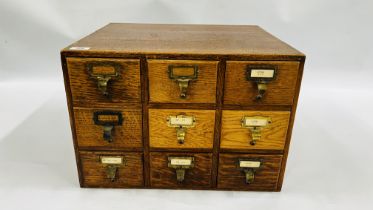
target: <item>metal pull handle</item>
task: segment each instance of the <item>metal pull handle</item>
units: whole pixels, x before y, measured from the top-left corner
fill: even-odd
[[[185,179],[186,170],[194,167],[194,157],[168,157],[168,167],[171,168],[175,169],[176,174],[176,178],[177,182],[182,183]]]
[[[261,133],[262,129],[272,123],[272,122],[271,118],[267,117],[259,116],[244,116],[241,120],[241,125],[244,129],[245,128],[249,129],[251,137],[250,144],[251,145],[256,145],[256,142],[260,140],[262,135]]]
[[[96,80],[98,90],[105,96],[109,96],[108,87],[108,82],[114,80],[120,76],[120,73],[122,69],[122,65],[116,62],[106,61],[104,62],[91,62],[87,63],[87,69],[89,74],[91,78]]]
[[[168,70],[169,78],[177,82],[179,86],[180,92],[180,98],[185,99],[187,98],[187,92],[189,85],[190,82],[197,79],[198,77],[198,66],[196,65],[184,65],[180,66],[176,65],[169,65]]]
[[[255,172],[259,169],[261,165],[261,161],[255,160],[248,160],[243,159],[239,160],[239,168],[242,170],[245,175],[245,182],[246,184],[250,184],[254,182],[255,176]]]
[[[121,166],[125,165],[124,158],[125,157],[119,156],[101,156],[100,159],[101,164],[105,167],[106,174],[106,178],[113,182],[117,179],[117,174],[120,166]]]
[[[179,182],[183,182],[185,178],[185,169],[183,168],[178,168],[177,170],[176,168],[177,181]]]
[[[267,84],[265,83],[258,83],[260,82],[257,83],[258,95],[256,96],[256,100],[258,100],[262,99],[267,89]]]
[[[109,143],[113,142],[113,135],[114,127],[122,125],[123,121],[122,113],[117,111],[114,111],[107,110],[103,111],[99,111],[95,112],[94,113],[93,119],[95,124],[98,125],[103,126],[103,139]]]
[[[179,144],[184,144],[186,133],[186,128],[182,126],[178,127],[177,126],[176,131],[177,139]]]
[[[189,85],[189,81],[191,80],[187,79],[179,79],[177,80],[180,90],[180,98],[181,98],[185,99],[187,95],[187,90]]]
[[[246,184],[250,184],[254,181],[255,177],[255,174],[253,169],[246,169],[244,170],[245,176],[245,178]]]
[[[103,127],[104,132],[103,135],[103,139],[109,142],[112,142],[113,140],[112,136],[112,132],[114,128],[114,126],[112,125],[106,125],[104,126]]]
[[[106,165],[106,170],[107,178],[111,180],[111,182],[114,182],[116,178],[116,175],[118,170],[118,166],[114,165],[108,165],[107,167]]]
[[[246,72],[246,79],[249,81],[255,82],[257,86],[257,89],[258,93],[255,98],[255,100],[261,100],[264,96],[267,90],[267,85],[270,81],[274,80],[276,76],[277,70],[276,66],[268,65],[249,65]]]
[[[167,123],[169,127],[174,127],[176,130],[176,137],[179,144],[184,144],[187,131],[187,128],[190,128],[195,126],[195,124],[196,120],[194,116],[188,116],[181,114],[179,115],[173,116],[169,116],[167,119]]]

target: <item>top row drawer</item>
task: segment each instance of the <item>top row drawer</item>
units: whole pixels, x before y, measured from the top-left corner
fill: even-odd
[[[67,58],[67,65],[71,91],[74,105],[77,106],[83,106],[89,103],[95,103],[95,105],[111,103],[121,103],[125,102],[130,103],[141,103],[140,64],[139,59],[116,59],[94,58],[71,58]]]
[[[74,106],[79,106],[88,103],[104,104],[111,103],[141,103],[140,63],[138,59],[83,58],[67,58],[67,65]],[[224,104],[239,105],[253,105],[257,104],[280,105],[291,105],[293,102],[298,74],[299,62],[283,61],[227,61],[224,89]],[[218,65],[219,61],[181,60],[148,60],[149,103],[216,103],[216,93]]]

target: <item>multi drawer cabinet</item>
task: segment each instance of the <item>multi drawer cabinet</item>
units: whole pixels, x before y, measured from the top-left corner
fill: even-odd
[[[70,120],[81,187],[140,188],[205,189],[275,191],[281,190],[299,92],[305,58],[303,54],[256,26],[188,25],[123,24],[110,24],[62,50],[61,55]]]

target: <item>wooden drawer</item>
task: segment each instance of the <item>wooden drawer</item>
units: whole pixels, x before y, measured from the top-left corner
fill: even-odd
[[[275,61],[228,61],[226,65],[226,70],[224,94],[224,104],[243,105],[254,105],[258,104],[275,105],[289,105],[293,104],[295,93],[299,66],[299,62]],[[275,69],[274,75],[274,79],[266,83],[267,88],[262,99],[258,100],[255,98],[258,94],[258,87],[257,82],[247,80],[248,69]],[[258,75],[253,74],[253,81]]]
[[[81,147],[101,147],[101,149],[115,149],[136,147],[138,148],[142,147],[142,115],[141,109],[98,109],[78,108],[74,108],[75,123],[78,146]],[[106,132],[111,134],[111,140],[107,134],[104,138],[104,131],[105,127],[109,130]],[[113,127],[110,133],[110,126],[114,126]]]
[[[281,169],[282,155],[274,155],[240,154],[220,154],[219,160],[218,177],[218,188],[223,189],[251,190],[273,191],[277,191],[277,186],[280,170]]]
[[[150,96],[149,101],[152,103],[216,103],[216,91],[217,69],[218,61],[206,61],[184,60],[148,60],[149,82],[149,92]],[[187,75],[188,78],[195,78],[189,82],[186,91],[186,98],[181,98],[181,92],[179,84],[182,84],[177,79]],[[195,76],[194,74],[195,70],[199,72]]]
[[[140,76],[140,65],[138,59],[117,59],[95,58],[83,58],[67,57],[67,65],[69,76],[71,92],[72,92],[73,104],[76,106],[86,106],[92,103],[100,104],[115,103],[141,103]],[[111,76],[111,79],[108,81],[106,90],[108,94],[105,96],[103,92],[104,88],[98,88],[98,81],[103,81],[96,78],[98,76],[115,74],[116,71],[118,76]]]
[[[81,163],[82,167],[83,177],[83,183],[82,183],[84,187],[110,187],[114,188],[127,187],[143,187],[143,160],[142,162],[143,155],[140,153],[134,153],[130,152],[126,153],[118,152],[80,152]]]
[[[222,119],[221,142],[220,147],[223,149],[258,149],[279,150],[283,150],[289,123],[290,115],[290,111],[252,111],[230,110],[223,110]],[[254,143],[256,132],[251,129],[256,129],[260,138]],[[267,125],[260,125],[263,121],[267,121]],[[247,126],[241,123],[247,119]]]
[[[215,116],[215,110],[200,110],[178,109],[149,109],[149,130],[150,148],[167,148],[178,149],[187,148],[212,149],[214,136]],[[181,140],[183,133],[184,128],[184,140]],[[183,125],[183,128],[182,128],[178,125]],[[178,133],[180,138],[178,140]]]
[[[162,188],[203,188],[207,188],[211,187],[211,179],[212,155],[209,153],[164,153],[150,152],[150,183],[151,187]],[[188,160],[188,158],[191,159],[193,166],[185,169],[185,173],[182,182],[180,179],[178,180],[176,171],[179,170],[177,165],[169,165],[172,164],[185,164]]]

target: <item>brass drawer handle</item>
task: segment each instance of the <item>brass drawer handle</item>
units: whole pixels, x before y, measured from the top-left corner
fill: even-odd
[[[194,157],[168,157],[168,167],[171,168],[175,169],[176,173],[176,178],[179,183],[183,182],[185,178],[185,171],[194,167]]]
[[[101,164],[105,167],[106,173],[106,178],[107,178],[112,182],[114,182],[116,180],[118,171],[120,167],[121,166],[125,165],[124,157],[120,156],[101,156],[100,159]]]
[[[93,119],[93,120],[96,125],[100,125],[103,126],[103,138],[104,140],[109,142],[110,144],[113,140],[112,135],[113,129],[114,131],[114,126],[118,126],[122,125],[123,121],[123,117],[121,112],[106,110],[104,111],[98,111],[94,112]]]
[[[259,169],[261,165],[261,161],[246,160],[242,159],[240,160],[239,161],[239,167],[243,172],[245,175],[245,182],[246,184],[250,184],[254,182],[255,176],[255,172]]]
[[[255,82],[257,85],[258,95],[254,98],[257,100],[261,100],[264,96],[264,95],[267,90],[267,85],[268,83],[276,78],[277,70],[276,66],[268,65],[250,65],[247,67],[246,74],[246,79],[249,81]]]
[[[176,134],[177,140],[179,144],[184,144],[186,135],[187,129],[188,128],[194,127],[195,125],[196,120],[194,116],[188,116],[181,114],[179,115],[173,116],[169,116],[167,119],[167,120],[168,127],[174,127],[176,130]]]
[[[169,65],[168,68],[169,79],[176,81],[178,83],[180,91],[180,98],[185,99],[186,99],[187,95],[187,91],[190,82],[195,80],[198,78],[198,74],[199,70],[197,65]]]
[[[109,96],[108,87],[108,82],[114,80],[120,76],[120,72],[122,71],[122,65],[116,62],[108,61],[104,61],[106,62],[91,62],[87,63],[87,69],[89,74],[91,78],[96,80],[98,90],[105,96]]]
[[[241,127],[249,129],[251,134],[251,139],[250,143],[251,145],[255,145],[257,141],[261,139],[261,133],[262,129],[272,123],[272,121],[270,117],[256,116],[244,116],[241,120]]]

